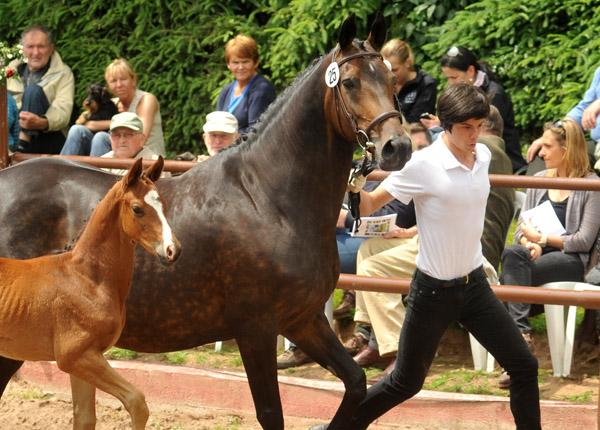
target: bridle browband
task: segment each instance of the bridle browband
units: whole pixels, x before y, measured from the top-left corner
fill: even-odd
[[[357,142],[365,152],[373,146],[371,142],[370,135],[371,131],[378,125],[389,118],[398,117],[402,123],[402,114],[397,110],[388,111],[381,114],[374,118],[369,124],[365,130],[360,129],[356,121],[352,115],[348,110],[340,91],[338,82],[333,88],[335,96],[336,104],[339,104],[344,115],[352,126],[356,135]],[[338,62],[337,61],[338,67],[340,67],[347,62],[358,58],[373,57],[383,58],[381,54],[377,52],[359,52],[345,57]],[[335,50],[332,54],[332,62],[335,62]]]

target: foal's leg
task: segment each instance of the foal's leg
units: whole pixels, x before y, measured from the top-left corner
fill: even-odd
[[[8,383],[12,377],[18,370],[22,365],[24,361],[17,361],[3,357],[0,357],[0,399]]]
[[[268,430],[284,430],[283,414],[279,394],[276,363],[276,343],[277,335],[274,323],[266,322],[262,326],[245,322],[241,323],[240,327],[244,327],[244,334],[236,336],[236,339],[247,375],[258,419],[263,429]]]
[[[346,390],[341,403],[335,415],[327,428],[331,430],[343,430],[347,429],[354,412],[366,395],[366,379],[363,371],[347,352],[331,328],[323,312],[319,311],[312,319],[302,321],[286,329],[282,334],[292,341],[304,352],[325,368],[341,379],[344,384]]]
[[[149,416],[149,411],[146,403],[144,394],[128,382],[116,371],[110,366],[108,362],[100,352],[88,350],[83,353],[74,363],[63,363],[57,362],[61,369],[82,380],[118,398],[123,404],[131,417],[133,430],[144,430]]]
[[[96,422],[95,405],[95,393],[96,387],[87,383],[71,374],[70,376],[73,407],[73,430],[94,430]]]

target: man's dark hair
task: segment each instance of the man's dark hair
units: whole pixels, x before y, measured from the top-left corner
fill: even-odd
[[[481,88],[462,82],[458,82],[450,85],[442,92],[438,101],[437,113],[442,127],[450,133],[453,125],[467,121],[471,119],[485,119],[489,115],[490,107],[488,96]]]
[[[24,43],[24,39],[26,35],[30,32],[35,31],[40,31],[44,33],[47,37],[50,45],[54,43],[52,31],[46,27],[41,25],[36,24],[28,27],[22,32],[21,38],[21,42]]]

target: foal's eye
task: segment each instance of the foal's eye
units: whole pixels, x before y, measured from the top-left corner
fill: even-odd
[[[144,213],[143,209],[141,207],[137,206],[133,206],[132,209],[135,215],[142,216]]]
[[[355,88],[355,85],[353,80],[351,79],[345,79],[342,83],[345,89],[350,90]]]

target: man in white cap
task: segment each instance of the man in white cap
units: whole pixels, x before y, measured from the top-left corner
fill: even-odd
[[[231,145],[239,135],[237,131],[238,129],[238,121],[234,115],[225,111],[215,111],[210,113],[206,117],[206,122],[203,127],[204,132],[203,139],[208,151],[209,155],[198,155],[198,161],[204,161],[212,156],[216,155],[221,150]]]
[[[109,131],[112,150],[101,156],[107,158],[135,158],[158,159],[158,155],[154,153],[148,148],[144,146],[143,124],[140,118],[133,112],[122,112],[112,117]],[[128,169],[104,169],[112,173],[122,175],[126,173]]]

